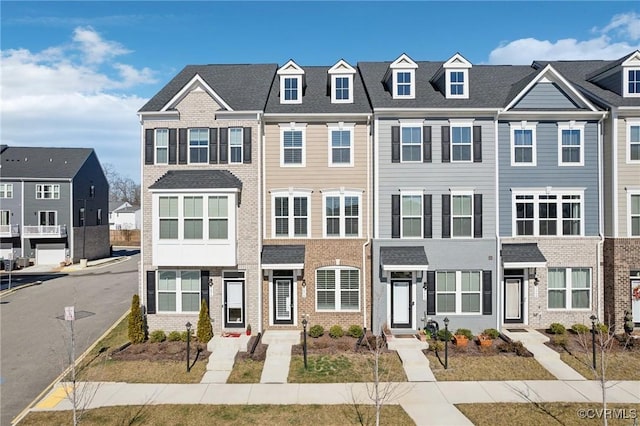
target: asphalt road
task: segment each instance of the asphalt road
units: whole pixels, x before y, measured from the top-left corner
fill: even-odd
[[[58,317],[64,318],[64,307],[74,305],[76,314],[75,329],[76,357],[80,355],[116,321],[130,307],[132,295],[137,292],[137,271],[139,256],[137,249],[129,260],[115,264],[94,267],[67,274],[56,274],[56,278],[45,280],[37,276],[42,284],[22,288],[0,299],[0,425],[7,425],[69,365],[70,351],[70,324]]]

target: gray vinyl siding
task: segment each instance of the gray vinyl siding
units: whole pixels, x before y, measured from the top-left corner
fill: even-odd
[[[72,221],[70,211],[70,183],[67,181],[41,181],[37,182],[24,182],[24,202],[25,206],[24,213],[25,216],[24,221],[24,226],[33,226],[38,225],[38,211],[57,211],[57,225],[67,225],[67,232],[71,232]],[[60,199],[36,199],[36,184],[60,184]]]
[[[97,210],[102,209],[102,225],[108,224],[108,213],[109,185],[95,153],[92,153],[73,179],[73,201],[74,205],[73,226],[80,226],[79,217],[79,211],[85,203],[81,200],[87,199],[86,209],[87,211],[86,218],[86,226],[93,226],[97,225]],[[95,192],[93,198],[90,197],[89,189],[91,185],[94,185]]]
[[[576,108],[576,106],[555,83],[538,83],[515,105],[514,109],[538,109],[542,108],[551,109],[559,109]]]
[[[499,196],[500,236],[505,237],[512,236],[512,195],[511,188],[544,188],[548,186],[556,188],[584,188],[584,210],[583,215],[585,236],[597,236],[599,227],[598,220],[598,163],[597,122],[588,122],[585,127],[584,142],[584,166],[558,166],[558,124],[554,122],[538,122],[536,130],[536,144],[537,166],[533,167],[520,166],[516,167],[511,167],[511,158],[510,127],[508,122],[500,121],[499,126]]]
[[[22,214],[21,210],[22,206],[22,189],[21,182],[19,181],[2,180],[1,184],[2,183],[13,184],[13,194],[12,198],[4,198],[0,199],[0,210],[6,210],[10,211],[10,224],[15,225],[19,225],[22,229]]]
[[[478,163],[469,162],[461,163],[452,162],[448,163],[441,163],[441,127],[450,125],[448,119],[432,119],[424,121],[424,126],[432,126],[432,163],[391,163],[391,127],[399,124],[398,120],[380,120],[378,128],[379,162],[376,166],[378,173],[378,198],[376,202],[379,211],[378,238],[391,238],[391,195],[399,194],[399,190],[422,190],[426,194],[432,195],[432,211],[433,239],[440,239],[442,234],[441,217],[441,194],[449,194],[453,191],[473,189],[475,194],[483,194],[483,238],[493,238],[495,234],[495,159],[493,123],[491,120],[475,120],[474,125],[482,127],[482,162]]]

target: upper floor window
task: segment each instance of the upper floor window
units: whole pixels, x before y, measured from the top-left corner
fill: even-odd
[[[452,196],[452,213],[451,217],[452,223],[451,230],[452,228],[452,237],[473,237],[473,194],[454,194]]]
[[[335,77],[334,81],[335,101],[351,101],[351,96],[350,77]]]
[[[239,127],[239,128],[228,128],[229,136],[229,163],[243,163],[243,128]]]
[[[360,237],[360,211],[361,199],[360,194],[350,193],[329,192],[324,194],[324,204],[325,220],[324,235],[327,237]]]
[[[445,73],[445,92],[447,99],[455,98],[462,99],[469,99],[469,70],[473,65],[458,53],[457,53],[442,65]]]
[[[555,193],[545,193],[514,194],[514,236],[552,236],[561,235],[565,236],[582,235],[583,231],[582,202],[584,196],[580,193],[567,194]]]
[[[423,195],[421,194],[403,193],[401,197],[401,234],[402,238],[422,238],[423,233],[422,230],[423,208]]]
[[[189,130],[189,163],[193,164],[196,163],[209,163],[209,130],[205,128],[193,128]]]
[[[299,98],[299,81],[298,77],[284,77],[284,101],[297,101]]]
[[[10,225],[10,211],[8,210],[0,210],[0,226],[3,226]]]
[[[210,196],[208,199],[209,234],[209,239],[228,239],[228,196]]]
[[[226,240],[229,236],[230,204],[232,206],[229,195],[213,195],[209,196],[193,195],[158,196],[158,239],[213,240]]]
[[[467,162],[472,161],[472,126],[455,126],[451,125],[451,158],[452,162]]]
[[[640,96],[640,69],[627,69],[627,75],[626,84],[627,94],[631,96]]]
[[[454,313],[458,314],[471,313],[481,313],[481,271],[436,271],[436,310],[438,314],[447,313]]]
[[[360,291],[359,280],[359,270],[354,268],[325,268],[316,270],[316,311],[355,311],[359,310]]]
[[[305,166],[305,130],[304,126],[290,125],[292,126],[281,127],[281,166]]]
[[[333,127],[329,127],[329,142],[330,146],[329,151],[329,166],[353,166],[353,126],[347,127]]]
[[[640,193],[630,193],[629,196],[629,236],[640,236]]]
[[[390,64],[384,78],[384,80],[392,95],[393,99],[414,99],[416,90],[415,74],[415,70],[419,67],[412,59],[405,54],[403,54]]]
[[[352,103],[354,95],[353,92],[353,77],[357,71],[344,60],[340,60],[328,70],[328,74],[331,78],[331,103]]]
[[[1,183],[0,186],[0,198],[13,198],[13,184],[7,183]]]
[[[524,122],[521,124],[511,124],[511,166],[536,166],[536,125]]]
[[[464,71],[453,71],[449,73],[450,79],[449,87],[451,96],[462,96],[466,94],[464,89],[465,85]]]
[[[287,193],[274,193],[272,200],[273,219],[272,224],[272,233],[274,237],[287,237],[292,238],[309,237],[309,232],[308,226],[309,218],[309,194]]]
[[[173,271],[159,270],[157,276],[158,276],[157,287],[157,302],[158,312],[198,312],[200,308],[200,294],[201,282],[200,271],[194,270]]]
[[[184,239],[203,239],[203,200],[201,196],[183,196],[183,207],[184,227],[183,231]]]
[[[79,226],[82,227],[86,225],[85,220],[86,220],[85,215],[85,208],[80,208],[79,211]]]
[[[41,226],[56,226],[57,224],[57,211],[39,211],[38,214],[38,224]]]
[[[60,184],[36,184],[36,199],[60,199]]]
[[[303,69],[296,64],[293,60],[291,60],[278,69],[277,74],[280,80],[280,103],[284,104],[289,103],[291,104],[302,103],[303,77],[305,73]]]
[[[404,125],[401,129],[401,162],[422,162],[422,127],[406,127]]]
[[[559,130],[559,165],[562,166],[572,166],[570,165],[580,166],[584,165],[584,124],[568,123],[570,124],[559,124],[558,128]]]
[[[412,86],[413,88],[412,75],[413,73],[409,71],[398,71],[395,75],[396,97],[412,97]]]
[[[179,220],[178,215],[178,196],[164,197],[159,197],[159,239],[178,239],[178,224]]]
[[[155,129],[155,146],[156,164],[168,164],[169,137],[169,129]]]
[[[548,268],[548,309],[589,309],[591,296],[591,269],[587,268]]]
[[[629,162],[635,162],[640,161],[640,123],[633,122],[627,125],[628,145],[628,151],[627,158]]]

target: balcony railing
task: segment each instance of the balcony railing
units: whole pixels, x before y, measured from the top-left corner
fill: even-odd
[[[8,224],[10,225],[0,225],[0,237],[17,237],[21,234],[20,233],[19,225],[14,225]]]
[[[67,229],[66,225],[41,225],[39,226],[23,226],[23,233],[24,237],[31,238],[58,238],[67,236]]]

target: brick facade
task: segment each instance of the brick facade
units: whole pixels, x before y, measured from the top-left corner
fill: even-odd
[[[631,311],[631,303],[630,271],[635,270],[640,270],[640,239],[636,238],[606,238],[604,245],[604,267],[605,273],[604,290],[605,296],[604,311],[605,321],[610,325],[614,325],[617,332],[622,330],[624,314],[625,310]],[[634,322],[640,322],[640,318],[634,318]]]

